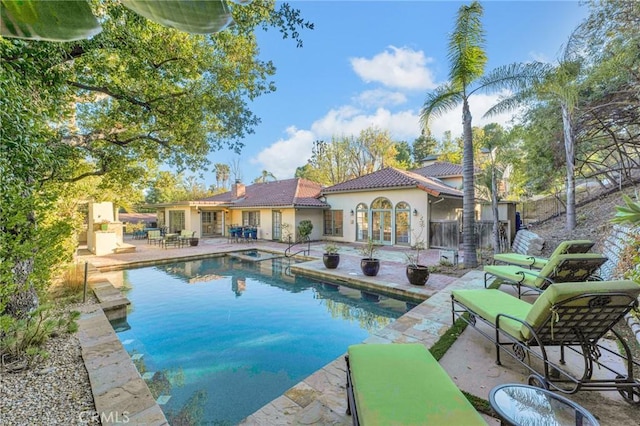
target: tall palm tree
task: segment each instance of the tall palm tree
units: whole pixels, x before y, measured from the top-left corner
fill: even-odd
[[[463,254],[465,267],[477,267],[475,232],[474,159],[472,137],[472,118],[469,105],[470,96],[478,92],[495,92],[505,89],[519,91],[527,87],[540,76],[540,64],[513,64],[496,69],[484,75],[487,58],[484,48],[484,31],[481,21],[483,9],[479,2],[475,1],[468,6],[462,5],[458,12],[454,30],[449,39],[448,56],[450,64],[449,81],[438,87],[428,94],[421,112],[421,123],[423,128],[427,128],[432,117],[441,115],[456,108],[462,103],[463,139]]]
[[[575,31],[570,37],[556,66],[548,64],[538,64],[540,75],[536,83],[516,91],[510,96],[506,97],[488,110],[485,116],[493,115],[513,109],[524,102],[531,99],[537,99],[543,102],[551,102],[560,105],[563,126],[563,139],[565,151],[566,173],[566,230],[572,230],[576,227],[575,194],[575,139],[574,118],[579,99],[579,77],[584,68],[583,60],[577,53],[581,46]]]

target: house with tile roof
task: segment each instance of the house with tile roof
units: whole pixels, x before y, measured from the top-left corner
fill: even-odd
[[[311,220],[315,225],[310,239],[317,240],[322,238],[320,227],[323,210],[329,208],[328,204],[320,200],[321,185],[303,178],[293,178],[284,180],[255,183],[247,186],[240,182],[233,184],[230,191],[199,200],[157,204],[152,206],[157,208],[158,226],[167,226],[169,231],[173,232],[185,229],[195,231],[198,237],[226,236],[230,226],[248,226],[258,228],[258,239],[280,240],[286,238],[288,224],[291,233],[301,220]]]
[[[411,245],[419,238],[432,245],[437,244],[430,234],[430,223],[437,221],[457,221],[462,208],[462,192],[445,184],[441,181],[412,171],[400,170],[392,167],[388,167],[323,189],[322,196],[330,207],[323,212],[323,239],[348,242],[366,241],[370,238],[380,244],[393,245]],[[419,237],[421,218],[425,226]]]
[[[322,189],[320,184],[299,178],[245,185],[237,181],[230,191],[199,200],[156,204],[159,226],[167,226],[170,232],[178,232],[183,229],[195,231],[198,237],[227,236],[231,226],[248,226],[258,228],[258,239],[286,240],[289,234],[295,235],[295,229],[301,220],[309,220],[314,224],[311,240],[328,240],[344,242],[358,242],[370,239],[386,245],[412,245],[419,234],[421,219],[425,225],[420,238],[431,245],[439,245],[430,234],[430,224],[439,221],[457,222],[462,208],[462,191],[446,184],[438,178],[425,175],[429,170],[407,171],[389,167]]]

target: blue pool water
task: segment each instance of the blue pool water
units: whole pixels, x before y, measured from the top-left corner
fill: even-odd
[[[331,285],[289,274],[288,259],[274,259],[251,263],[230,256],[129,270],[125,271],[126,295],[133,302],[125,324],[114,324],[120,338],[172,425],[201,424],[229,425],[237,423],[312,373],[343,354],[349,345],[363,341],[374,331],[383,328],[405,312],[412,305],[403,301],[365,293],[347,287]]]

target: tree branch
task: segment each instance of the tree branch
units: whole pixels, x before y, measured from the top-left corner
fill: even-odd
[[[85,84],[73,81],[68,81],[66,82],[72,86],[82,89],[90,91],[103,93],[115,99],[124,100],[128,102],[142,107],[149,111],[151,110],[151,104],[131,97],[116,93],[112,91],[106,87],[90,86]]]

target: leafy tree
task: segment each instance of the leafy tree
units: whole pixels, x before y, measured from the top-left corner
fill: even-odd
[[[424,129],[422,133],[419,137],[415,139],[412,145],[412,153],[413,159],[415,163],[419,163],[425,158],[429,155],[435,154],[438,143],[436,139],[432,137],[428,129]]]
[[[64,44],[0,38],[0,108],[1,120],[0,183],[3,189],[0,215],[0,312],[19,317],[38,305],[38,296],[49,283],[54,267],[70,257],[63,245],[72,235],[72,224],[57,214],[58,204],[73,184],[94,176],[99,189],[115,189],[143,183],[160,162],[181,169],[201,169],[207,165],[206,156],[210,151],[223,148],[240,149],[242,139],[259,121],[246,104],[248,100],[275,89],[270,79],[276,70],[270,62],[258,59],[258,48],[254,32],[256,28],[276,27],[286,36],[299,40],[298,30],[312,26],[301,20],[298,12],[283,4],[277,10],[273,1],[257,0],[248,5],[231,9],[236,25],[224,32],[209,36],[191,35],[154,24],[123,7],[118,1],[96,1],[91,3],[104,31],[90,39]]]
[[[373,128],[368,128],[361,131],[357,138],[353,136],[332,137],[331,141],[315,141],[312,150],[312,155],[305,166],[297,170],[296,175],[326,185],[332,185],[379,170],[385,167],[404,167],[397,159],[398,154],[397,143],[392,140],[388,132]]]
[[[406,169],[412,168],[413,164],[412,157],[412,151],[411,147],[408,142],[404,141],[400,141],[395,144],[395,148],[397,153],[395,157],[395,161],[399,168]]]

